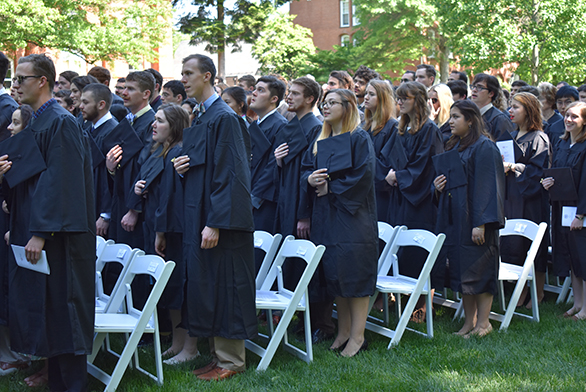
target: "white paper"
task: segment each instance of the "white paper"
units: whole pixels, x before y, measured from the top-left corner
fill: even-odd
[[[513,163],[517,163],[515,162],[514,147],[514,141],[512,140],[508,140],[504,141],[497,141],[496,144],[500,151],[503,158],[503,162]]]
[[[574,219],[577,211],[577,207],[569,206],[563,206],[562,209],[562,226],[565,227],[570,227],[572,222]],[[586,222],[582,220],[582,226],[584,227]]]
[[[25,249],[23,246],[11,245],[18,266],[38,272],[50,275],[50,270],[46,255],[46,251],[41,251],[41,256],[37,263],[35,264],[30,263],[26,258]]]

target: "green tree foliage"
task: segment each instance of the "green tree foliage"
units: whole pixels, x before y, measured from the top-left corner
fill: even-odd
[[[333,50],[319,50],[314,54],[308,56],[306,65],[301,68],[301,74],[310,74],[314,76],[317,81],[326,82],[331,71],[336,70],[341,70],[349,72],[352,75],[354,71],[363,63],[360,50],[356,47],[351,45],[347,46],[334,46]]]
[[[286,78],[291,79],[300,76],[300,72],[307,63],[308,57],[315,52],[315,47],[312,40],[312,32],[308,29],[295,24],[291,21],[296,17],[283,13],[278,12],[271,16],[267,21],[259,37],[254,43],[252,47],[252,54],[261,63],[261,71],[264,73],[277,73],[282,75]]]
[[[29,44],[68,51],[91,63],[102,60],[109,61],[116,59],[124,59],[135,65],[143,59],[152,60],[156,55],[155,50],[165,39],[171,16],[171,6],[166,0],[118,0],[114,2],[106,0],[29,0],[25,1],[13,0],[2,0],[0,4],[0,46],[3,50],[10,51],[25,47]]]

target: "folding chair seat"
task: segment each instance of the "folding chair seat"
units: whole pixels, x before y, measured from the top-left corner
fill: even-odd
[[[426,296],[427,309],[432,310],[431,285],[430,273],[445,239],[445,234],[436,235],[425,230],[410,230],[403,226],[397,232],[391,248],[378,274],[375,293],[370,300],[371,307],[378,293],[387,293],[406,294],[410,295],[409,299],[394,331],[379,323],[367,321],[366,328],[387,337],[391,338],[388,348],[397,345],[406,329],[433,338],[433,327],[432,312],[428,310],[426,319],[427,329],[427,334],[406,327],[420,295]],[[397,256],[399,247],[413,246],[425,249],[428,253],[427,257],[419,277],[416,279],[400,274]],[[387,275],[392,265],[392,276]]]
[[[280,322],[269,340],[266,348],[250,340],[245,341],[246,347],[262,358],[256,370],[266,370],[282,340],[285,349],[308,363],[313,360],[309,306],[308,285],[326,248],[322,245],[316,246],[311,242],[306,240],[297,240],[292,236],[287,236],[284,241],[260,289],[256,291],[256,310],[282,310],[283,312]],[[294,257],[305,260],[307,265],[293,293],[286,289],[283,283],[283,272],[282,267],[284,262],[287,257]],[[296,310],[304,313],[305,334],[306,352],[288,343],[287,329]],[[270,290],[275,282],[277,282],[277,291]]]
[[[173,261],[166,262],[159,256],[142,254],[135,256],[129,264],[129,268],[122,281],[120,289],[113,293],[111,301],[111,309],[121,309],[122,303],[126,302],[127,313],[104,313],[96,314],[95,321],[95,333],[92,353],[88,358],[88,372],[106,385],[105,391],[115,391],[119,384],[123,375],[134,356],[134,367],[154,380],[161,386],[163,382],[163,374],[159,330],[156,306],[175,266]],[[93,364],[103,342],[107,335],[113,333],[119,333],[130,334],[123,350],[118,356],[118,360],[112,374],[108,374]],[[154,341],[156,376],[148,372],[140,367],[137,349],[139,341],[143,333],[154,333]],[[155,282],[151,292],[142,310],[134,308],[132,300],[131,284],[135,276],[141,274],[149,275]]]
[[[256,289],[259,290],[268,272],[278,250],[282,238],[282,234],[275,234],[274,236],[265,231],[258,230],[254,232],[254,247],[265,252],[265,256],[256,277]]]

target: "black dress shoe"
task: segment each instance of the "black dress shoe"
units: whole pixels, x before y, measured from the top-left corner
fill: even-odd
[[[335,338],[334,333],[329,333],[329,334],[320,329],[316,329],[312,334],[312,342],[313,344],[317,344],[325,341],[334,339]]]
[[[343,344],[338,347],[334,348],[330,348],[330,351],[338,353],[344,350],[346,346],[348,343],[349,339],[343,343]]]
[[[366,339],[363,342],[363,343],[359,349],[354,355],[348,357],[346,358],[350,358],[356,356],[362,352],[368,350],[368,343]],[[343,349],[337,353],[338,356],[342,356],[342,353]],[[344,348],[347,343],[347,341],[344,345]]]

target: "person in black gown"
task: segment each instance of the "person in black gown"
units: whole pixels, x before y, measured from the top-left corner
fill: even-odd
[[[509,119],[508,115],[503,112],[506,108],[506,102],[503,95],[503,91],[497,78],[491,75],[481,73],[476,75],[471,85],[471,99],[479,108],[485,122],[487,131],[495,141],[501,139],[501,135],[514,130],[513,125]]]
[[[571,267],[572,284],[574,297],[574,304],[568,311],[564,313],[564,317],[571,317],[578,321],[586,318],[586,232],[583,227],[586,210],[586,103],[580,102],[574,102],[567,107],[564,120],[566,129],[565,134],[555,146],[554,154],[553,167],[560,168],[570,168],[572,172],[574,183],[578,196],[577,200],[556,201],[552,202],[553,260],[555,273],[562,276],[567,276],[567,269]],[[569,227],[562,226],[562,210],[564,206],[576,206],[576,213]],[[548,177],[543,179],[542,185],[548,191],[555,183],[555,178]]]
[[[227,88],[223,91],[221,97],[235,113],[246,121],[247,127],[250,123],[249,119],[246,115],[248,108],[245,89],[237,86]]]
[[[499,256],[499,241],[498,232],[504,225],[504,173],[501,155],[494,142],[490,140],[485,128],[484,122],[476,105],[469,100],[455,102],[451,110],[450,126],[453,135],[448,141],[445,155],[457,151],[454,161],[449,161],[448,165],[438,168],[438,175],[434,181],[435,193],[439,200],[438,216],[436,230],[447,234],[442,253],[449,258],[449,271],[452,290],[462,293],[465,315],[465,324],[456,334],[466,337],[473,335],[485,336],[493,329],[488,319],[493,298],[497,290],[497,280]],[[445,176],[449,173],[457,173],[457,169],[464,173],[465,179],[455,175]],[[438,265],[445,266],[445,262]]]
[[[540,183],[544,169],[549,169],[551,158],[551,148],[548,137],[542,130],[542,119],[539,100],[533,95],[525,92],[518,92],[512,99],[509,111],[512,122],[518,126],[518,130],[511,133],[514,142],[519,147],[515,162],[503,162],[506,182],[505,195],[505,218],[510,219],[527,219],[538,224],[542,222],[549,223],[549,196]],[[502,237],[500,245],[501,258],[505,262],[519,265],[523,265],[528,251],[531,244],[529,240],[516,236]],[[543,299],[544,294],[545,274],[547,265],[549,234],[545,234],[535,261],[535,276],[539,302]],[[526,287],[519,300],[519,306],[524,303],[528,290]],[[531,309],[532,304],[526,306]]]
[[[440,130],[441,131],[444,143],[451,137],[451,132],[448,121],[450,117],[450,109],[454,101],[451,90],[446,84],[438,84],[433,86],[429,90],[430,105],[431,111],[430,118],[433,120]]]
[[[364,332],[368,311],[369,296],[373,295],[376,282],[378,251],[378,234],[376,218],[376,204],[374,182],[375,160],[372,142],[368,134],[359,127],[359,113],[354,92],[342,89],[335,89],[326,93],[322,107],[325,121],[320,135],[304,156],[302,183],[310,194],[313,190],[311,238],[315,243],[327,246],[322,261],[328,293],[336,300],[338,316],[338,334],[330,349],[342,351],[340,355],[350,357],[367,348]],[[344,163],[333,163],[335,154],[342,155]]]
[[[547,127],[546,132],[549,138],[553,149],[560,139],[565,133],[565,124],[564,119],[567,108],[574,102],[579,101],[579,92],[575,87],[567,85],[557,89],[555,96],[555,102],[557,110],[562,118],[557,121],[552,123]]]

